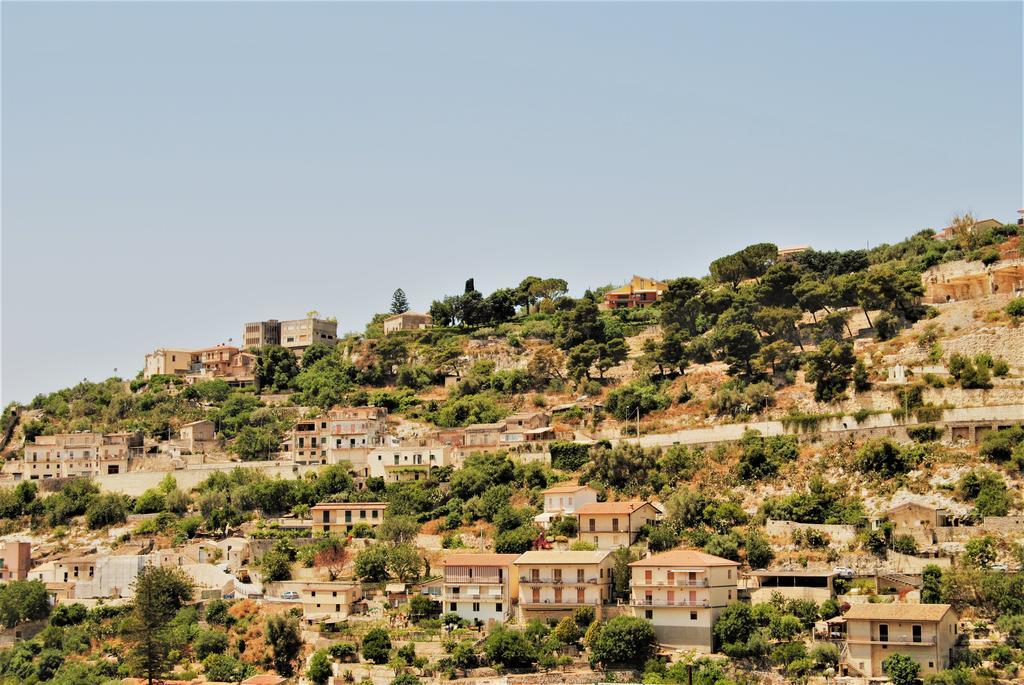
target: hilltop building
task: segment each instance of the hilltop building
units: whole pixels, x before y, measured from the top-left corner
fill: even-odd
[[[605,292],[605,306],[610,309],[649,306],[661,298],[668,287],[667,283],[654,279],[634,275],[629,283],[621,287]]]

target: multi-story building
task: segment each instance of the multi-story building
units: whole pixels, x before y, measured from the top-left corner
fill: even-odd
[[[309,629],[315,629],[321,625],[344,620],[355,612],[356,604],[363,596],[359,585],[348,582],[333,581],[331,582],[310,582],[303,585],[299,591],[303,612],[303,620]]]
[[[833,624],[845,638],[841,646],[841,666],[844,671],[865,678],[879,678],[885,675],[882,663],[891,654],[902,654],[911,658],[920,665],[920,675],[924,676],[949,668],[955,647],[960,639],[956,613],[949,604],[859,603],[853,605],[841,618],[833,619]]]
[[[570,614],[581,605],[593,606],[599,619],[603,614],[603,606],[611,600],[611,572],[613,561],[610,550],[596,551],[529,551],[519,556],[515,561],[519,584],[519,605],[521,617],[525,620],[536,618],[560,618]]]
[[[564,516],[573,515],[578,508],[586,504],[597,502],[597,491],[587,485],[569,484],[561,484],[545,490],[542,494],[544,498],[544,511],[534,518],[535,522],[545,527],[554,519]]]
[[[430,314],[411,312],[405,312],[403,313],[394,315],[387,317],[383,320],[383,331],[386,336],[399,331],[420,330],[428,328],[432,325],[432,318]]]
[[[713,625],[722,610],[737,597],[737,562],[694,550],[671,550],[631,563],[631,592],[630,603],[634,616],[649,620],[654,627],[659,643],[702,652],[713,652]]]
[[[243,349],[251,349],[271,345],[281,345],[281,325],[278,320],[272,319],[271,320],[246,323],[244,326],[243,337]]]
[[[336,503],[325,502],[317,504],[310,510],[313,532],[338,533],[347,533],[361,523],[375,528],[383,522],[387,503],[377,502]]]
[[[612,309],[619,308],[644,307],[652,305],[659,300],[668,287],[666,283],[650,278],[634,275],[629,283],[624,286],[605,292],[605,306]]]
[[[478,424],[471,424],[463,429],[464,439],[464,445],[468,447],[480,447],[495,446],[499,444],[506,427],[502,421],[498,423]]]
[[[594,543],[600,549],[612,550],[633,544],[641,527],[656,521],[659,515],[658,511],[651,503],[643,501],[618,501],[616,502],[594,502],[586,504],[576,509],[575,514],[578,519],[579,539]]]
[[[37,436],[32,444],[25,446],[20,473],[15,473],[15,479],[37,480],[78,476],[94,476],[127,472],[131,458],[141,455],[143,440],[142,432],[104,434],[84,432],[77,433]]]
[[[387,432],[387,409],[380,407],[349,407],[332,409],[326,415],[312,419],[301,420],[295,424],[285,441],[285,450],[294,460],[304,463],[325,464],[348,460],[358,467],[355,461],[364,462],[363,456],[353,461],[351,452],[360,449],[365,452],[385,444]]]
[[[493,622],[504,622],[511,614],[519,587],[515,564],[518,555],[512,554],[462,554],[446,557],[442,562],[444,576],[441,599],[444,612],[453,612],[468,621],[486,624]]]
[[[0,545],[0,581],[19,580],[26,580],[31,564],[31,543],[23,541],[2,541]]]
[[[145,355],[144,378],[149,378],[155,375],[185,375],[195,370],[199,358],[193,350],[161,348]]]
[[[332,319],[324,319],[309,317],[303,319],[280,321],[280,345],[293,351],[300,357],[305,349],[314,343],[319,342],[332,346],[337,343],[337,321]]]
[[[433,469],[450,464],[451,448],[443,445],[435,446],[406,446],[377,447],[368,453],[364,476],[384,478],[387,483],[419,480],[428,478]]]

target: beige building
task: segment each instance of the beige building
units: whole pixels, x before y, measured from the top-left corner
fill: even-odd
[[[195,370],[198,359],[196,353],[190,350],[180,349],[161,348],[145,355],[143,377],[147,379],[155,375],[185,375]]]
[[[922,281],[925,291],[924,301],[928,303],[940,303],[973,299],[995,294],[1012,294],[1019,295],[1024,292],[1024,259],[1006,259],[986,266],[982,261],[957,261],[938,264],[922,272]]]
[[[444,445],[437,446],[393,446],[376,448],[368,453],[366,466],[362,475],[384,479],[386,483],[426,480],[433,469],[451,464],[452,448]]]
[[[752,605],[770,602],[776,593],[788,600],[799,599],[809,599],[819,603],[835,597],[833,584],[834,574],[830,571],[817,571],[801,570],[795,571],[773,570],[757,570],[747,574],[748,588]]]
[[[178,443],[182,449],[194,454],[203,453],[218,446],[218,442],[216,438],[214,422],[209,420],[199,420],[183,425],[180,429]]]
[[[706,653],[714,650],[713,625],[722,610],[732,601],[737,599],[738,562],[733,561],[695,550],[672,550],[631,563],[631,591],[630,604],[634,616],[648,620],[653,624],[659,643]]]
[[[519,584],[519,607],[522,620],[560,618],[569,615],[579,606],[585,605],[594,606],[597,618],[603,618],[603,608],[611,599],[611,572],[613,561],[610,550],[596,551],[528,551],[514,560]]]
[[[578,521],[579,539],[596,544],[599,549],[610,550],[628,546],[634,543],[641,527],[656,521],[659,515],[658,511],[651,503],[643,501],[619,501],[617,502],[594,502],[582,505],[575,510]]]
[[[83,432],[77,433],[37,436],[33,443],[25,446],[20,472],[14,472],[15,479],[40,480],[78,476],[94,476],[128,472],[131,458],[141,455],[143,440],[142,432],[104,434]]]
[[[277,320],[272,319],[270,320],[246,323],[244,326],[243,337],[243,349],[252,349],[272,345],[280,345],[281,341],[281,323]]]
[[[611,309],[620,308],[645,307],[653,304],[660,299],[668,287],[667,283],[654,279],[634,275],[629,283],[624,286],[606,292],[604,306]]]
[[[505,430],[505,423],[474,424],[470,425],[463,429],[464,443],[465,447],[480,447],[495,446],[500,443],[502,434]]]
[[[587,485],[569,484],[561,484],[543,491],[542,495],[544,499],[544,511],[533,518],[535,522],[546,528],[553,520],[563,516],[574,514],[577,508],[597,501],[597,491]]]
[[[318,464],[332,464],[345,460],[350,461],[357,470],[366,466],[366,451],[385,445],[387,433],[387,410],[382,407],[348,407],[332,409],[325,416],[298,421],[285,439],[284,450],[296,462]],[[363,450],[354,460],[352,453]]]
[[[302,352],[311,345],[318,342],[331,346],[337,344],[337,321],[332,319],[324,319],[309,317],[303,319],[282,321],[280,325],[280,345],[293,351],[301,358]]]
[[[428,328],[432,325],[432,318],[429,314],[412,312],[404,312],[404,313],[393,315],[388,317],[383,320],[383,329],[385,336],[400,331],[420,330]]]
[[[31,543],[23,541],[1,541],[0,546],[0,581],[26,580],[31,564]]]
[[[444,575],[441,599],[444,612],[453,612],[470,622],[479,622],[485,626],[493,622],[503,622],[509,618],[519,591],[519,583],[515,565],[518,555],[512,554],[460,554],[444,558],[441,563]]]
[[[954,648],[959,640],[957,616],[949,604],[859,603],[853,605],[841,618],[833,619],[832,623],[845,637],[841,650],[841,666],[848,673],[867,678],[885,677],[882,661],[893,654],[904,654],[920,664],[920,676],[932,674],[950,667]]]
[[[347,533],[361,523],[375,528],[383,522],[387,504],[379,502],[360,502],[358,503],[320,503],[311,508],[310,512],[313,532],[334,533]]]
[[[309,582],[302,586],[299,591],[303,614],[303,621],[309,630],[316,630],[321,625],[345,620],[356,611],[357,604],[363,597],[360,586],[347,582],[333,581],[335,582]]]

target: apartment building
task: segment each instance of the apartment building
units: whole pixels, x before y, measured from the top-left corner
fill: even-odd
[[[363,597],[360,585],[347,582],[333,581],[331,582],[308,582],[301,587],[299,592],[303,613],[303,621],[309,629],[315,629],[323,624],[345,620],[356,611],[357,604]]]
[[[480,554],[460,554],[447,557],[441,561],[444,575],[441,598],[444,612],[454,612],[466,620],[486,625],[493,622],[503,622],[509,618],[518,595],[519,583],[515,565],[518,555],[512,554]]]
[[[25,580],[28,576],[28,572],[31,566],[31,543],[22,541],[1,541],[0,546],[0,581]]]
[[[579,539],[594,543],[600,549],[612,550],[633,544],[641,527],[656,521],[660,513],[650,502],[640,501],[619,501],[617,502],[591,502],[576,509],[575,514],[578,519]]]
[[[634,275],[628,284],[605,293],[605,306],[611,309],[649,306],[659,300],[668,287],[666,283],[650,278]]]
[[[602,618],[603,606],[611,600],[611,572],[613,561],[609,550],[595,551],[528,551],[514,560],[519,584],[519,606],[520,616],[523,620],[557,618],[569,615],[579,606],[585,605],[594,606],[597,618]]]
[[[384,478],[387,483],[426,480],[433,469],[450,464],[451,447],[443,445],[429,447],[425,446],[393,446],[376,448],[368,453],[364,476]]]
[[[379,502],[361,502],[357,503],[320,503],[311,508],[312,532],[337,533],[346,533],[352,530],[356,525],[365,524],[375,528],[382,523],[387,504]]]
[[[428,328],[432,325],[432,319],[431,314],[411,312],[404,312],[404,313],[393,315],[388,317],[383,320],[383,332],[386,335],[401,331],[420,330]]]
[[[713,626],[722,610],[737,597],[738,562],[726,559],[695,550],[671,550],[631,563],[630,606],[634,616],[648,620],[653,624],[659,643],[709,654],[714,649]]]
[[[251,349],[271,345],[281,345],[281,325],[278,320],[272,319],[271,320],[246,323],[244,326],[243,337],[243,349]]]
[[[198,363],[198,356],[194,351],[182,349],[161,348],[145,355],[145,365],[143,371],[143,377],[147,379],[155,375],[185,375],[195,370]]]
[[[499,434],[499,442],[503,444],[514,444],[555,439],[554,429],[550,425],[550,416],[543,412],[521,412],[509,416],[504,420],[505,430]]]
[[[505,430],[505,424],[502,422],[479,424],[472,424],[463,428],[464,442],[465,447],[478,447],[497,446],[501,441],[501,436]]]
[[[956,613],[949,604],[862,603],[852,605],[846,613],[830,622],[844,638],[841,647],[841,668],[848,673],[867,678],[880,678],[885,676],[882,663],[887,657],[898,653],[910,657],[920,665],[920,675],[925,676],[949,668],[955,647],[960,639]]]
[[[157,560],[153,555],[115,555],[91,553],[62,558],[54,561],[52,567],[52,582],[73,584],[72,596],[77,599],[116,598],[133,596],[133,584],[137,576],[146,565]],[[51,578],[40,575],[40,579],[49,582]]]
[[[318,342],[332,346],[337,343],[337,321],[332,319],[323,319],[312,317],[308,317],[303,319],[280,321],[280,345],[291,350],[301,358],[302,352],[311,345]]]
[[[294,460],[306,463],[329,464],[344,460],[352,461],[345,451],[359,449],[367,450],[384,445],[387,432],[387,409],[380,407],[349,407],[332,409],[326,415],[313,419],[302,420],[296,423],[285,440],[285,449]]]
[[[542,513],[535,516],[534,521],[546,528],[550,522],[562,516],[573,515],[578,508],[586,504],[597,502],[597,491],[587,485],[571,484],[561,484],[543,491],[544,509]]]
[[[25,446],[20,473],[14,472],[15,479],[39,480],[124,473],[128,471],[130,461],[133,457],[141,455],[143,440],[142,432],[104,434],[84,432],[77,433],[37,436],[32,443]]]

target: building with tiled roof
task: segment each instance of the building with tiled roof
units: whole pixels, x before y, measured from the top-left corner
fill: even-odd
[[[841,664],[842,669],[849,674],[869,678],[884,677],[882,663],[887,657],[897,653],[910,657],[920,665],[920,675],[925,676],[948,668],[952,661],[953,651],[960,638],[956,613],[949,604],[873,603],[853,604],[841,618],[833,619],[834,625],[845,638]]]
[[[635,542],[638,531],[645,525],[655,522],[659,517],[659,511],[648,501],[620,501],[618,502],[595,502],[586,504],[576,509],[575,514],[578,520],[579,539],[595,544],[598,548],[611,550],[631,545]]]
[[[441,561],[444,575],[441,599],[444,612],[455,613],[466,620],[486,625],[508,620],[519,591],[518,577],[515,565],[518,554],[479,553],[475,554],[459,554],[446,557]]]
[[[564,551],[545,550],[525,552],[514,561],[520,589],[519,594],[520,618],[525,621],[535,618],[543,619],[567,617],[579,606],[585,605],[594,606],[597,619],[603,615],[603,607],[611,601],[611,572],[613,561],[611,553],[606,550],[592,551]]]

